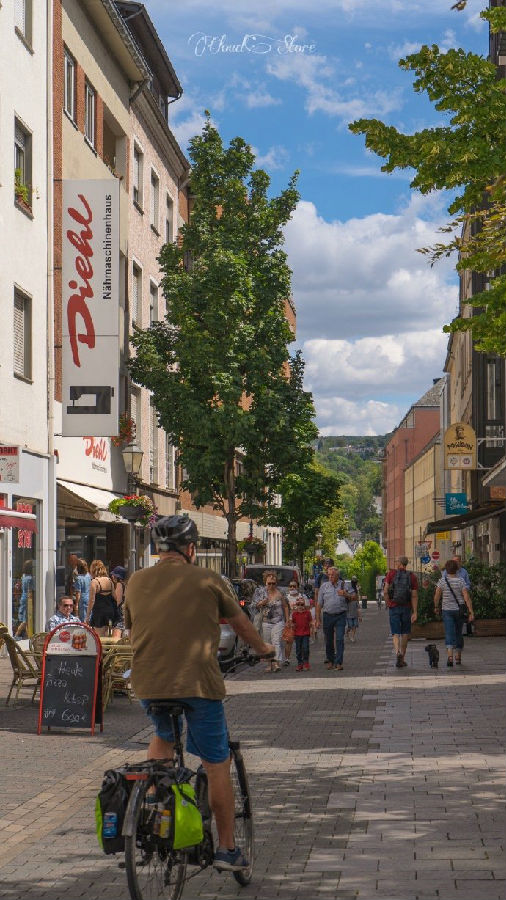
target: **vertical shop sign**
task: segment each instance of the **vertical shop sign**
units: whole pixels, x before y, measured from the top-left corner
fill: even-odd
[[[26,548],[31,549],[33,544],[33,531],[28,529],[18,528],[17,531],[17,544],[18,548]],[[16,511],[24,513],[33,513],[33,508],[31,504],[18,501],[16,504]]]
[[[119,348],[119,182],[115,179],[97,180],[63,181],[62,261],[62,432],[64,436],[112,436],[118,434]]]

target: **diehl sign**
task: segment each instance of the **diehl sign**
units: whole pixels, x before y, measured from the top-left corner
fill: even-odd
[[[62,432],[64,436],[112,436],[118,434],[119,346],[119,184],[117,179],[63,182],[62,262]]]
[[[469,425],[465,423],[456,423],[448,427],[445,433],[444,438],[445,469],[464,470],[473,470],[477,468],[476,447],[476,436],[473,428]]]

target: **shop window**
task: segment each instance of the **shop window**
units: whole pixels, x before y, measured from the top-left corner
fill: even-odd
[[[37,602],[38,595],[37,572],[37,533],[21,528],[12,528],[12,623],[14,636],[23,639],[30,636],[39,629]],[[17,511],[38,514],[38,502],[30,499],[22,498],[14,498],[14,507]]]

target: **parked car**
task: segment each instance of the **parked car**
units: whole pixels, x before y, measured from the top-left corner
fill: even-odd
[[[235,632],[229,624],[227,620],[220,620],[220,639],[218,653],[218,660],[221,668],[226,669],[233,665],[234,660],[247,655],[248,651],[248,646]],[[246,602],[247,585],[244,584],[245,579],[229,579],[225,576],[222,577],[237,596],[240,604],[246,615],[251,619],[249,608],[249,602]],[[254,586],[252,591],[250,587],[251,597],[254,590]]]
[[[278,582],[278,586],[285,595],[288,591],[290,582],[294,579],[300,587],[301,583],[301,576],[298,566],[254,564],[245,566],[245,578],[254,580],[257,585],[263,585],[263,573],[267,570],[276,572]]]

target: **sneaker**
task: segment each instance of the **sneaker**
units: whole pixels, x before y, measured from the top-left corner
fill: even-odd
[[[305,670],[309,670],[310,668],[310,666],[308,662],[307,662],[303,664],[303,669]]]
[[[326,662],[325,665],[327,669],[332,669],[334,668],[334,664],[331,662]]]
[[[403,667],[403,655],[399,653],[397,655],[396,663],[396,667],[401,668],[399,667]]]
[[[233,850],[221,850],[219,849],[215,852],[213,866],[219,871],[240,871],[249,868],[250,864],[238,846]]]
[[[290,665],[290,661],[289,659],[285,659],[284,663],[283,664],[285,667]]]
[[[342,664],[336,664],[334,667],[335,670],[340,670],[340,672],[344,668]]]
[[[303,670],[303,666],[301,665],[297,665],[296,667],[296,671],[299,672]]]

